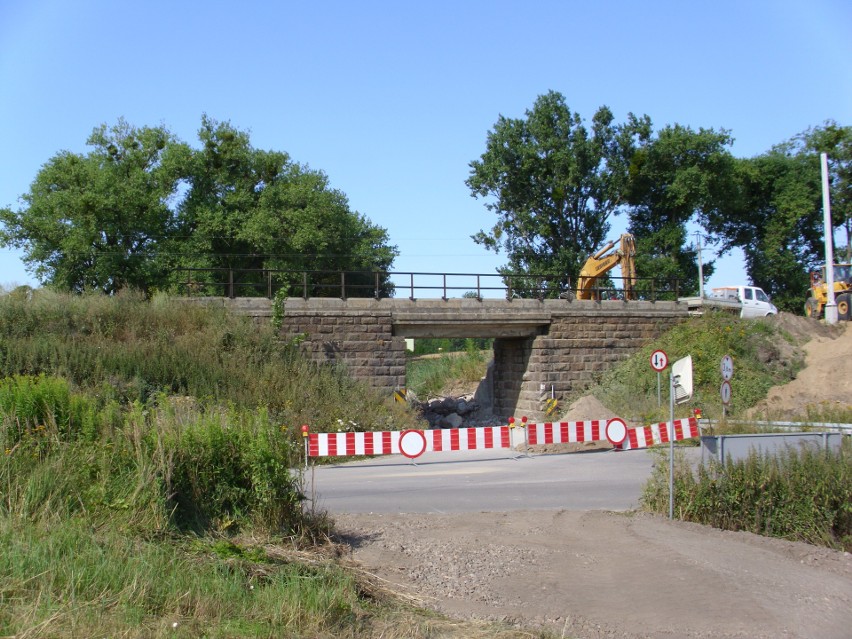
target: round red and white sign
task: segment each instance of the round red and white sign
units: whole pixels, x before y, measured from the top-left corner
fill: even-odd
[[[605,431],[608,441],[615,446],[619,445],[627,438],[627,424],[620,418],[616,417],[611,419],[607,422]]]
[[[730,404],[732,395],[732,390],[731,385],[729,381],[726,380],[721,383],[720,389],[720,394],[723,404],[726,405]]]
[[[668,363],[668,358],[666,354],[663,350],[655,350],[651,355],[650,359],[650,363],[653,370],[657,372],[662,372],[667,367]]]
[[[401,433],[399,443],[400,452],[405,456],[412,459],[421,456],[425,451],[427,443],[425,436],[422,431],[416,430],[406,430]]]

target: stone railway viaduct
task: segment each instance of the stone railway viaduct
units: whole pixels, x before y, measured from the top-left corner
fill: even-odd
[[[286,298],[281,337],[305,336],[301,346],[314,360],[344,364],[351,375],[389,393],[406,385],[405,338],[494,338],[494,364],[479,391],[490,399],[495,416],[527,415],[531,420],[543,420],[547,400],[552,394],[559,399],[590,384],[594,376],[626,358],[655,337],[689,316],[686,304],[668,301],[583,301],[516,299],[439,299],[435,300],[389,299]],[[205,298],[206,303],[221,303],[235,311],[259,318],[272,317],[271,300],[260,298]]]

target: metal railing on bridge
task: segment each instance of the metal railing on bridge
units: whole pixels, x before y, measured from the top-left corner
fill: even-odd
[[[570,298],[573,293],[571,282],[557,282],[552,276],[528,274],[425,273],[421,272],[300,270],[205,268],[177,268],[179,293],[187,296],[244,297],[265,297],[272,299],[283,289],[287,296],[308,299],[313,297],[370,298],[448,299],[452,298],[539,299]],[[639,299],[648,301],[675,300],[679,297],[679,281],[654,278],[636,278],[634,286]],[[601,278],[600,285],[592,289],[594,300],[624,299],[624,291],[620,284],[622,277]]]

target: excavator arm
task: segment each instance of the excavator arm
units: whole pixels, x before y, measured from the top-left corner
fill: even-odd
[[[625,300],[632,300],[636,298],[635,291],[636,270],[635,263],[635,241],[633,235],[625,233],[621,235],[617,249],[616,242],[612,241],[588,258],[581,270],[578,279],[576,294],[576,299],[593,299],[595,287],[599,278],[617,266],[621,267]]]

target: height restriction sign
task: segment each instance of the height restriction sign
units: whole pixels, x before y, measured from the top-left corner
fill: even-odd
[[[668,359],[666,353],[662,350],[655,350],[651,355],[650,359],[650,363],[653,370],[657,372],[662,372],[666,368],[668,363]]]
[[[730,381],[732,378],[734,370],[733,358],[729,355],[725,355],[722,359],[720,365],[720,370],[722,377],[724,381]]]

